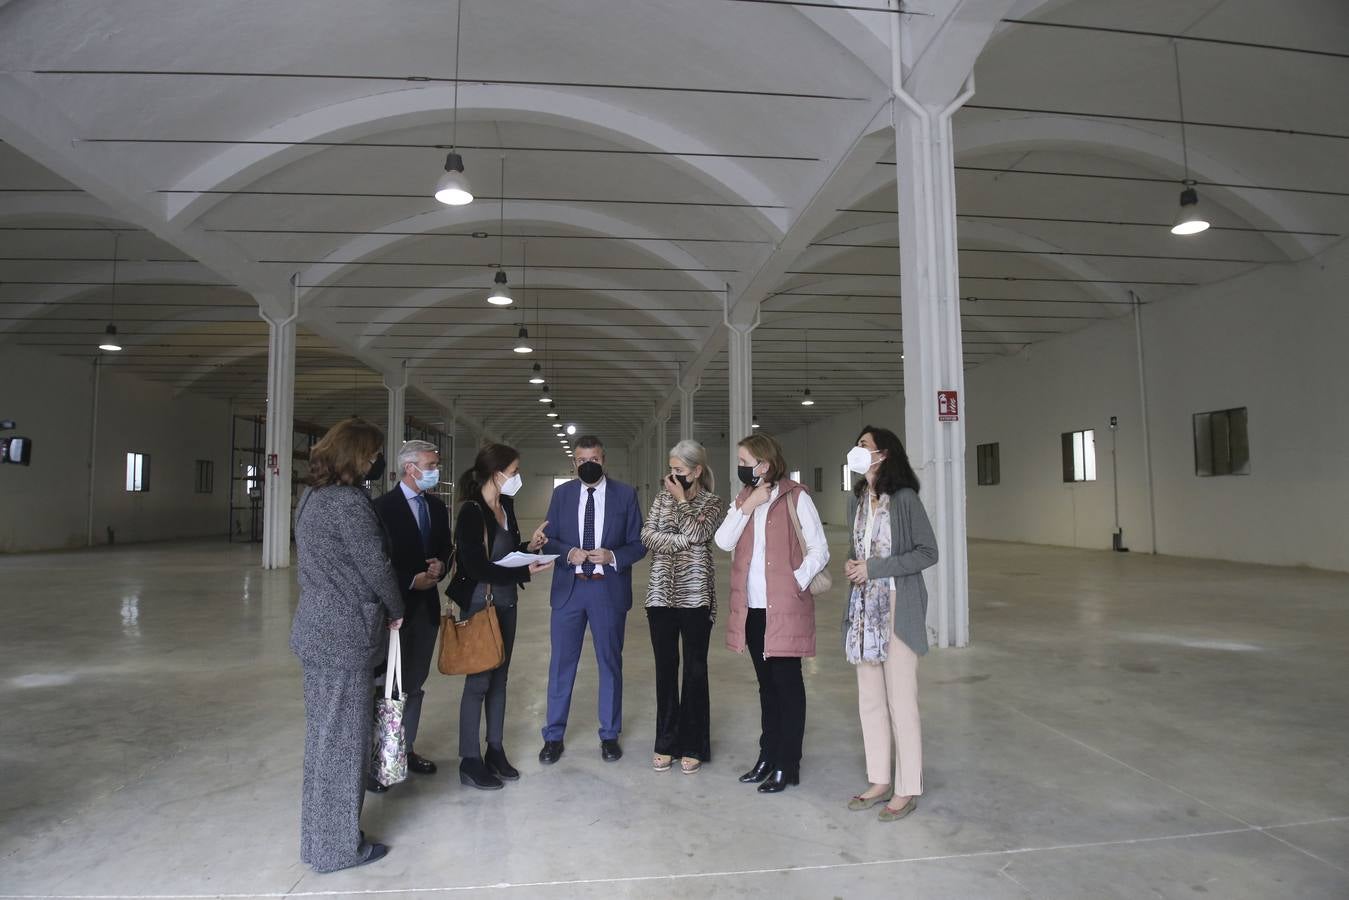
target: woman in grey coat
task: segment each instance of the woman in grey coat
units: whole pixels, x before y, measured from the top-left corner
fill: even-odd
[[[856,812],[884,803],[879,820],[894,821],[912,813],[923,790],[921,732],[917,692],[917,659],[928,650],[926,626],[927,595],[921,571],[937,562],[936,539],[918,494],[919,484],[900,439],[892,431],[867,425],[848,455],[848,468],[864,477],[858,480],[850,507],[851,553],[844,572],[852,588],[843,625],[845,657],[857,667],[859,707],[870,786],[847,803]]]
[[[328,872],[372,862],[387,854],[386,845],[366,841],[359,824],[372,740],[372,666],[386,645],[384,627],[399,628],[403,614],[401,594],[384,543],[382,526],[361,483],[382,477],[382,431],[358,418],[337,423],[310,451],[310,486],[298,503],[295,525],[300,596],[289,643],[302,665],[306,722],[301,825],[301,859],[317,871]]]

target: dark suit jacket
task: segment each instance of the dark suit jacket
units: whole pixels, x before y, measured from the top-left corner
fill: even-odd
[[[635,489],[608,477],[606,486],[603,533],[599,537],[597,546],[613,551],[618,569],[617,573],[606,567],[602,581],[612,602],[626,610],[632,606],[632,568],[647,552],[641,540],[642,519]],[[568,603],[577,580],[574,568],[566,563],[567,554],[583,542],[577,517],[583,483],[577,478],[554,489],[547,516],[548,526],[545,531],[548,540],[543,553],[560,555],[554,568],[551,601],[552,608],[562,608]]]
[[[434,587],[421,591],[413,591],[410,586],[414,576],[428,570],[427,558],[439,558],[447,567],[452,550],[448,510],[444,502],[434,495],[426,494],[431,528],[431,553],[424,552],[417,522],[400,484],[372,502],[389,538],[389,553],[404,600],[407,616],[438,624],[440,613],[438,589]]]
[[[495,544],[500,527],[494,515],[480,501],[466,501],[459,506],[455,528],[455,542],[458,549],[456,575],[447,590],[447,595],[463,610],[468,608],[477,584],[484,582],[495,585],[525,585],[531,578],[527,567],[509,568],[496,565],[491,560],[489,548]],[[527,545],[522,542],[512,498],[503,495],[499,498],[507,519],[506,529],[516,550],[527,551]]]

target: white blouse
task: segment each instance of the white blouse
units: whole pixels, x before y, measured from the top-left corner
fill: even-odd
[[[754,544],[747,579],[747,595],[749,608],[767,608],[767,590],[765,570],[765,528],[768,509],[779,497],[779,488],[775,486],[768,500],[755,509],[752,516],[743,514],[737,503],[733,505],[714,537],[717,546],[726,551],[734,551],[751,517],[754,521]],[[807,549],[802,565],[793,572],[799,588],[804,590],[815,576],[826,567],[829,561],[829,552],[822,522],[810,496],[803,490],[798,494],[797,512]]]

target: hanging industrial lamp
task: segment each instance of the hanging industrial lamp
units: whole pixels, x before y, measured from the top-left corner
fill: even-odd
[[[545,383],[546,379],[543,377],[541,365],[536,362],[532,368],[533,375],[529,378],[529,383],[537,385]]]
[[[760,425],[757,419],[757,415],[753,417],[752,429],[759,429]]]
[[[801,401],[801,406],[812,406],[816,403],[812,398],[810,389],[806,388],[803,393],[803,397]]]
[[[532,353],[533,349],[529,342],[529,335],[526,327],[522,324],[518,332],[517,341],[513,349],[514,352],[522,354]]]
[[[434,196],[437,201],[450,206],[460,206],[470,204],[474,198],[464,174],[463,158],[454,149],[457,145],[457,125],[460,47],[460,31],[462,0],[456,3],[456,38],[451,149],[447,155],[444,167],[445,171],[436,184]]]
[[[501,306],[507,306],[513,304],[513,299],[510,294],[507,282],[507,274],[499,268],[494,277],[494,288],[487,299],[490,304]]]
[[[801,402],[801,406],[811,406],[815,405],[815,401],[811,398],[811,392],[808,385],[810,380],[809,355],[809,340],[808,333],[803,333],[805,348],[805,380],[807,385],[804,390]]]
[[[495,286],[487,301],[495,306],[509,306],[513,301],[507,285],[507,276],[504,270],[504,214],[505,176],[506,160],[503,155],[501,162],[499,209],[499,242],[498,269],[494,277]]]
[[[547,404],[553,403],[553,399],[550,395],[549,388],[545,383],[541,390],[541,395],[539,399],[539,402]]]
[[[1210,227],[1210,223],[1199,207],[1199,198],[1188,168],[1188,153],[1178,43],[1173,43],[1173,51],[1175,66],[1184,171],[1184,178],[1180,195],[1180,209],[1171,228],[1171,234],[1182,236],[1193,235],[1205,231]]]
[[[119,234],[114,234],[114,243],[112,265],[112,274],[110,316],[111,320],[105,329],[103,341],[98,345],[98,349],[109,352],[118,352],[123,350],[117,336],[117,329],[115,325],[115,311],[117,287],[117,271],[119,251]]]

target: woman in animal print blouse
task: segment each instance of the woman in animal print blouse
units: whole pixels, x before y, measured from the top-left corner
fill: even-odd
[[[646,519],[641,538],[652,554],[646,607],[655,660],[657,703],[656,735],[652,765],[655,772],[669,771],[677,758],[684,773],[695,774],[710,757],[709,702],[707,654],[716,608],[712,539],[725,514],[725,502],[716,495],[705,448],[696,441],[683,440],[670,450],[668,473]],[[683,678],[679,678],[681,639],[683,647]]]

